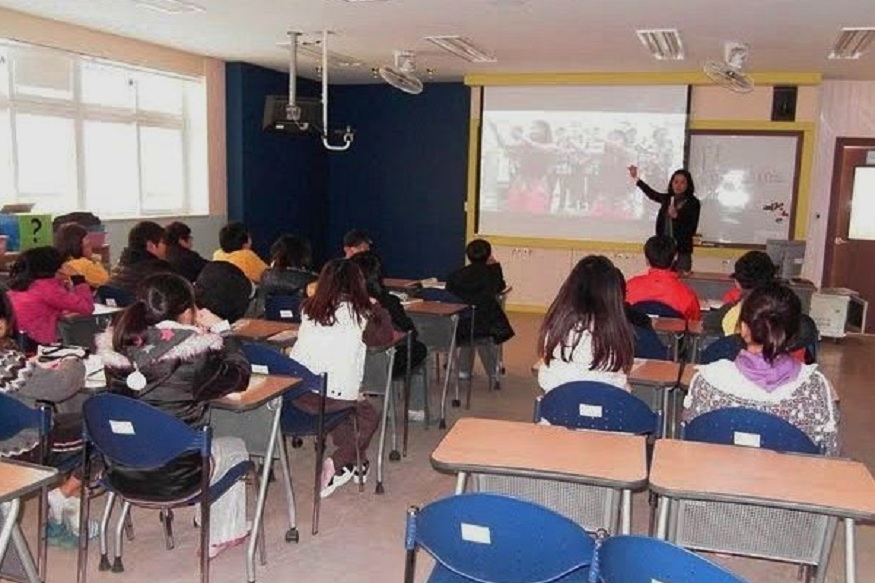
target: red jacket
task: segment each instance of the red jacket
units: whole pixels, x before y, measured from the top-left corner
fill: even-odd
[[[689,321],[700,319],[700,306],[698,298],[693,291],[679,280],[678,273],[670,270],[651,268],[647,273],[632,278],[628,281],[626,301],[630,304],[634,305],[639,302],[650,301],[660,302],[678,311]]]
[[[49,344],[58,341],[57,325],[59,318],[65,313],[89,314],[93,312],[94,304],[91,290],[87,283],[75,285],[71,290],[67,290],[63,282],[56,278],[37,279],[24,291],[9,290],[7,293],[14,310],[18,330],[22,331],[39,344]]]

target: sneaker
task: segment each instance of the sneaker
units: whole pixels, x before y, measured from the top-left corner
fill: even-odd
[[[352,478],[355,484],[366,484],[370,466],[369,461],[362,462],[362,469],[361,473],[356,469],[354,464],[350,464],[349,467],[352,474]]]
[[[353,471],[349,466],[345,466],[338,471],[332,473],[328,470],[333,470],[335,466],[332,459],[328,457],[323,464],[322,481],[322,488],[320,494],[321,499],[329,496],[339,487],[349,482],[353,477]]]
[[[470,380],[471,378],[471,372],[459,371],[458,376],[459,380]]]
[[[46,533],[48,546],[59,547],[65,549],[74,549],[78,548],[78,536],[72,532],[61,522],[48,520]]]
[[[425,418],[425,410],[408,410],[408,420],[412,422],[420,422],[418,423],[424,422]]]
[[[78,538],[78,534],[81,505],[79,497],[75,496],[65,498],[65,505],[63,518],[63,522],[67,529]],[[100,532],[100,524],[95,520],[88,520],[87,529],[87,535],[89,540],[99,537]]]

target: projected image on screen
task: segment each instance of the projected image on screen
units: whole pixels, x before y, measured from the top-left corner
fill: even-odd
[[[658,207],[637,190],[627,171],[630,165],[638,165],[640,176],[662,190],[674,170],[682,166],[686,112],[686,87],[542,87],[502,88],[485,89],[480,155],[479,233],[512,236],[622,241],[644,241],[652,232]]]

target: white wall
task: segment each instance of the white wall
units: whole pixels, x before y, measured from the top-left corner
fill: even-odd
[[[808,242],[803,270],[803,276],[820,285],[824,271],[824,256],[836,137],[875,137],[875,81],[825,81],[821,87],[819,124],[817,130],[817,144],[812,179],[807,234]]]
[[[207,259],[211,259],[213,253],[218,247],[218,233],[227,220],[225,216],[201,216],[199,217],[183,217],[177,218],[167,217],[154,220],[160,224],[166,225],[175,220],[180,220],[186,223],[192,230],[195,250]],[[107,242],[110,246],[111,258],[111,264],[114,265],[123,249],[127,244],[127,236],[130,229],[140,219],[122,220],[103,220],[107,233]]]

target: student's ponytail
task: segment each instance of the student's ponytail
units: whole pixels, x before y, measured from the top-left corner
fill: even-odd
[[[126,308],[122,313],[114,325],[112,342],[114,351],[123,352],[127,347],[138,345],[141,341],[142,335],[148,326],[147,318],[148,309],[144,300],[137,300]]]
[[[762,346],[762,353],[765,360],[770,363],[779,356],[788,352],[791,341],[798,334],[801,318],[801,303],[798,297],[790,288],[779,284],[769,284],[753,290],[743,302],[741,308],[740,321],[746,324],[750,332],[750,343]]]

